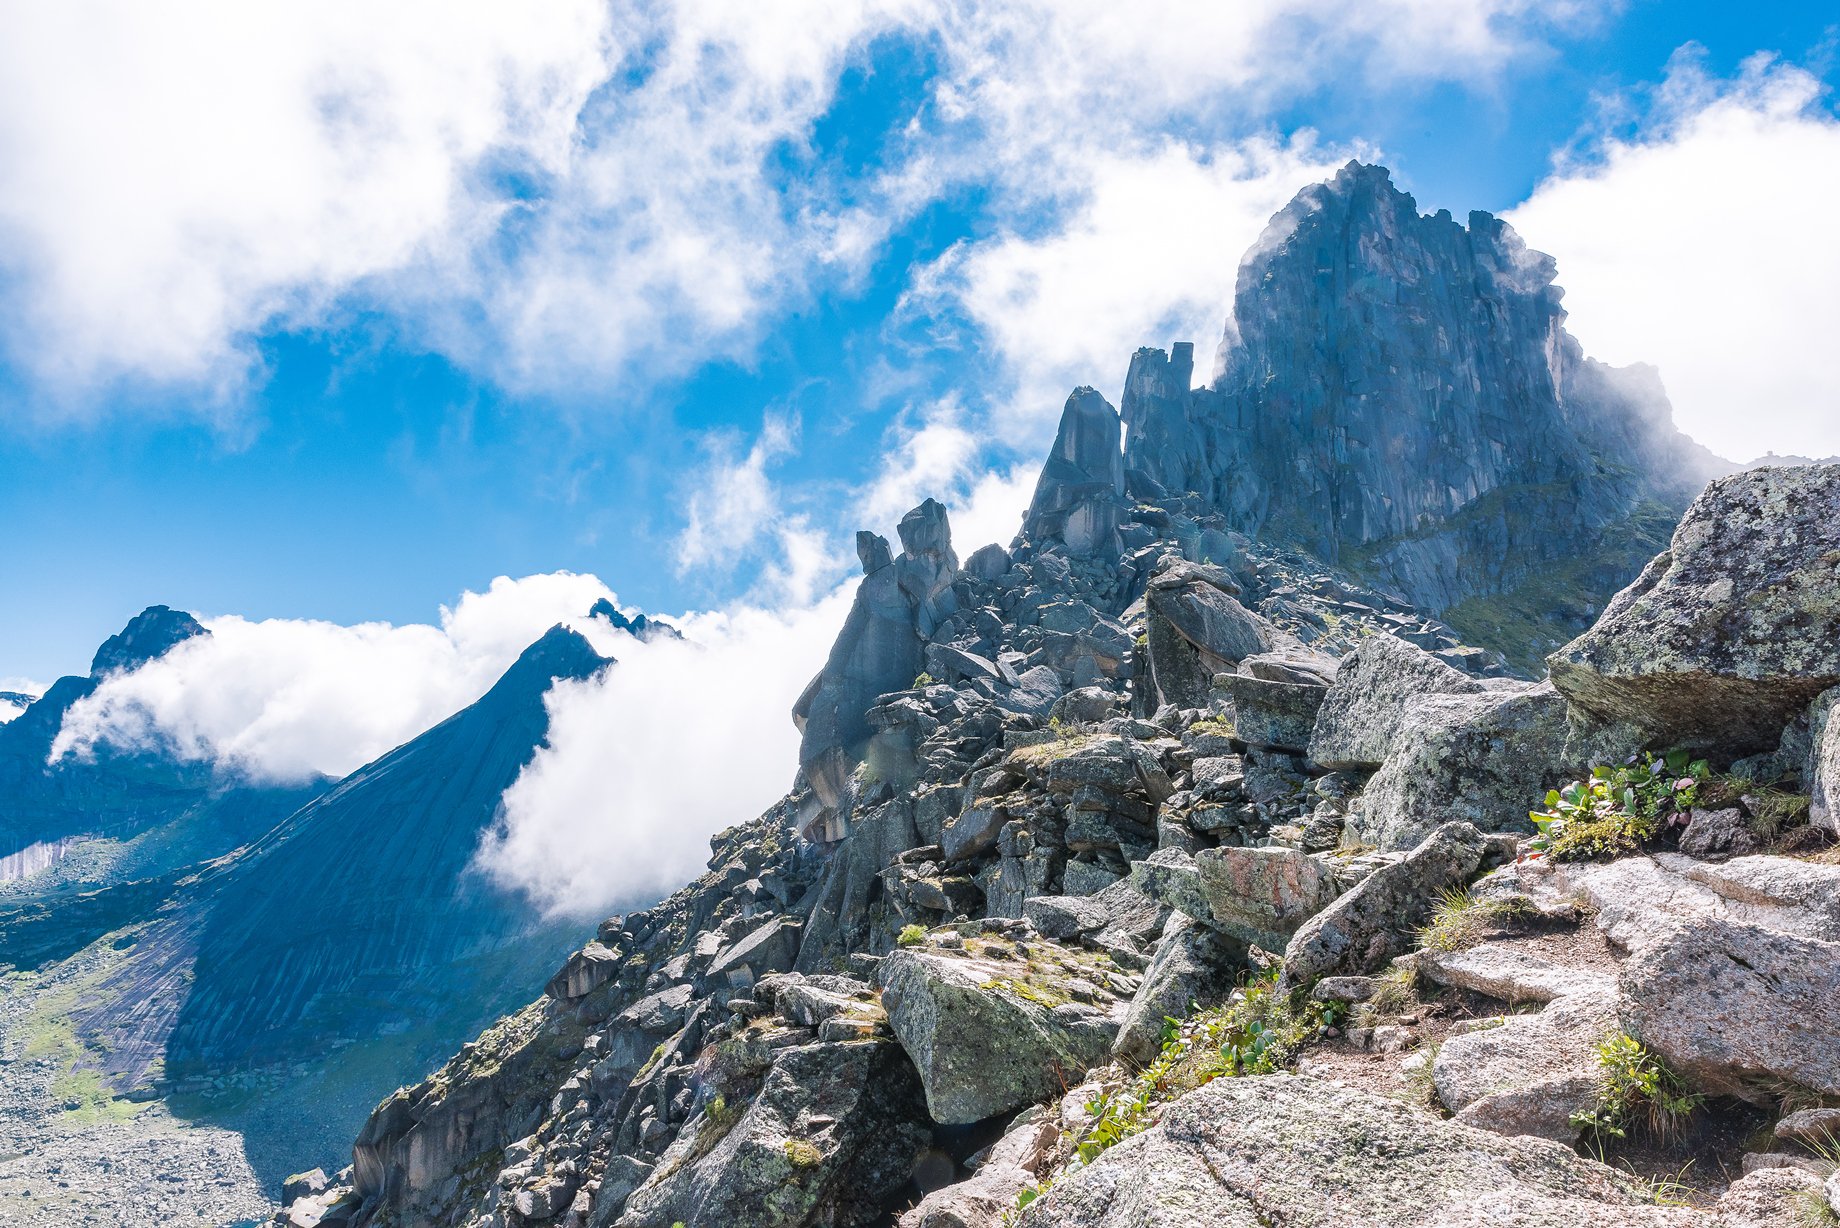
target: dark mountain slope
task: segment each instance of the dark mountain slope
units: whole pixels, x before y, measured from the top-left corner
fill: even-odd
[[[331,1038],[410,1030],[466,994],[450,980],[455,964],[529,941],[538,932],[546,960],[557,929],[537,927],[526,903],[468,875],[467,867],[505,792],[542,743],[548,726],[543,697],[555,680],[587,678],[606,664],[578,633],[558,627],[534,643],[480,701],[352,775],[279,826],[241,859],[214,894],[212,917],[200,938],[193,985],[167,1048],[167,1072],[174,1077],[294,1060]]]
[[[546,694],[557,679],[585,679],[609,664],[579,634],[558,626],[533,643],[479,701],[346,778],[245,848],[186,870],[18,910],[0,941],[0,960],[28,967],[81,952],[89,973],[68,1016],[86,1056],[116,1094],[161,1097],[181,1117],[239,1129],[257,1172],[275,1185],[305,1157],[328,1163],[377,1098],[419,1073],[522,998],[581,937],[575,924],[546,920],[468,868],[503,795],[547,736]]]

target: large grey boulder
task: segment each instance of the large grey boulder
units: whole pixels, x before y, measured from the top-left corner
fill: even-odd
[[[1840,942],[1822,941],[1712,914],[1666,926],[1623,965],[1624,1027],[1700,1088],[1758,1100],[1786,1082],[1823,1096],[1840,1095]]]
[[[1805,775],[1810,794],[1810,822],[1840,836],[1840,687],[1822,694],[1811,706],[1812,745]]]
[[[1090,895],[1078,896],[1036,896],[1023,901],[1022,914],[1038,932],[1051,939],[1066,940],[1100,933],[1111,929],[1153,935],[1160,930],[1169,913],[1168,906],[1148,897],[1127,880],[1119,880]]]
[[[1532,831],[1526,814],[1565,773],[1567,725],[1565,701],[1548,683],[1522,689],[1421,697],[1405,706],[1391,752],[1362,795],[1355,822],[1364,837],[1386,851],[1411,847],[1440,823],[1454,819],[1472,823],[1484,831]]]
[[[882,1002],[894,1032],[918,1070],[932,1119],[942,1124],[968,1124],[1045,1100],[1107,1060],[1126,1007],[1103,985],[1105,957],[1031,940],[1023,952],[1008,944],[965,940],[971,946],[954,949],[933,946],[897,949],[879,967]]]
[[[1416,932],[1429,921],[1441,890],[1465,885],[1476,873],[1489,849],[1488,838],[1470,823],[1450,822],[1438,827],[1402,860],[1377,870],[1302,925],[1286,947],[1280,985],[1285,988],[1312,984],[1324,976],[1368,973],[1416,944]]]
[[[1613,984],[1600,989],[1559,998],[1537,1014],[1506,1014],[1498,1024],[1449,1037],[1438,1050],[1432,1068],[1438,1097],[1460,1122],[1509,1136],[1530,1135],[1570,1144],[1581,1133],[1571,1117],[1594,1107],[1599,1097],[1601,1077],[1597,1047],[1617,1026],[1617,1005]]]
[[[1529,1003],[1548,1003],[1567,996],[1604,996],[1614,991],[1614,977],[1606,970],[1579,966],[1575,960],[1558,965],[1517,943],[1484,942],[1452,951],[1425,949],[1416,954],[1414,965],[1418,975],[1430,981],[1490,997],[1517,1009]],[[1485,898],[1481,884],[1474,890],[1478,898]]]
[[[1328,689],[1322,683],[1282,681],[1248,675],[1242,666],[1242,672],[1218,678],[1233,699],[1235,735],[1250,746],[1302,754],[1307,750],[1318,713]]]
[[[1206,923],[1211,923],[1212,913],[1209,898],[1192,854],[1179,848],[1167,847],[1158,850],[1145,859],[1132,862],[1128,883],[1132,889],[1164,906]]]
[[[1246,943],[1228,937],[1181,913],[1170,915],[1153,959],[1127,1011],[1113,1047],[1114,1056],[1145,1064],[1156,1057],[1167,1018],[1187,1018],[1196,1008],[1210,1006],[1227,997],[1247,967]]]
[[[1198,851],[1192,856],[1208,912],[1198,919],[1212,927],[1270,951],[1281,951],[1299,927],[1341,895],[1349,885],[1328,860],[1281,846],[1249,848],[1229,846]]]
[[[1174,1102],[1157,1126],[1106,1151],[1093,1163],[1067,1174],[1016,1218],[1017,1228],[1260,1228],[1280,1224],[1388,1228],[1578,1228],[1715,1228],[1717,1220],[1703,1212],[1654,1206],[1646,1189],[1552,1141],[1500,1135],[1431,1116],[1400,1101],[1311,1078],[1279,1076],[1218,1079]]]
[[[1591,630],[1548,658],[1552,681],[1572,703],[1606,721],[1626,723],[1655,745],[1689,745],[1729,758],[1775,749],[1786,724],[1819,694],[1840,681],[1840,464],[1751,470],[1712,482],[1686,512],[1667,550],[1655,558],[1636,582],[1615,597]]]
[[[1423,695],[1474,694],[1486,689],[1481,682],[1460,672],[1419,647],[1386,633],[1369,637],[1342,660],[1338,674],[1318,710],[1308,747],[1309,758],[1331,770],[1376,769],[1390,757],[1410,703]]]
[[[1167,558],[1149,580],[1145,595],[1147,618],[1146,637],[1152,683],[1158,705],[1171,704],[1181,708],[1206,708],[1214,675],[1236,671],[1242,659],[1298,646],[1298,642],[1243,606],[1236,598],[1238,586],[1221,568]]]
[[[731,1127],[705,1113],[691,1120],[659,1160],[649,1179],[632,1194],[615,1224],[619,1228],[670,1228],[674,1224],[720,1224],[728,1228],[780,1228],[801,1223],[867,1223],[911,1178],[914,1160],[930,1140],[916,1078],[899,1048],[888,1040],[804,1045],[780,1050],[759,1091]]]

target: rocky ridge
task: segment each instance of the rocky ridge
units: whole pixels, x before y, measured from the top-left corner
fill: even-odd
[[[1817,648],[1840,627],[1840,468],[1756,471],[1716,481],[1692,503],[1662,558],[1693,560],[1679,584],[1661,560],[1615,600],[1593,577],[1634,578],[1642,559],[1599,560],[1571,577],[1598,594],[1511,650],[1602,614],[1534,683],[1423,610],[1521,594],[1562,550],[1585,555],[1682,491],[1683,442],[1563,336],[1550,269],[1492,219],[1421,218],[1374,168],[1353,167],[1282,214],[1246,266],[1220,382],[1190,393],[1187,350],[1139,352],[1118,414],[1091,388],[1074,392],[1017,540],[956,557],[946,509],[929,500],[901,521],[899,546],[860,534],[863,581],[827,664],[793,708],[804,739],[796,788],[764,816],[715,836],[708,873],[658,905],[607,920],[533,1001],[377,1108],[340,1175],[303,1174],[277,1224],[491,1226],[855,1225],[1580,1224],[1761,1228],[1827,1200],[1831,1168],[1793,1138],[1760,1149],[1706,1127],[1700,1206],[1661,1205],[1654,1186],[1574,1149],[1607,1136],[1606,1047],[1620,1035],[1704,1123],[1768,1126],[1835,1101],[1832,960],[1840,870],[1829,855],[1836,699]],[[1691,778],[1709,803],[1668,811],[1602,864],[1554,860],[1527,813],[1594,764],[1686,746],[1713,758]],[[1674,656],[1702,655],[1776,706],[1747,709],[1742,736],[1727,736],[1691,701],[1624,708],[1600,698],[1723,684],[1630,640],[1675,625]],[[1810,511],[1760,555],[1743,507],[1783,506],[1789,489]],[[1326,363],[1328,400],[1280,400]],[[1291,483],[1273,466],[1345,455]],[[1495,550],[1504,565],[1467,580],[1473,550]],[[1381,335],[1386,364],[1337,330]],[[1310,340],[1297,317],[1326,319],[1327,341]],[[1749,591],[1715,581],[1762,567]],[[1412,454],[1359,455],[1384,439]]]

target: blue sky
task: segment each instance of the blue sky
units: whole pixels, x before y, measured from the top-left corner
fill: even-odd
[[[383,22],[353,6],[197,9],[146,29],[132,6],[0,6],[0,481],[0,679],[82,671],[95,644],[150,602],[257,619],[420,622],[499,575],[592,572],[629,604],[654,611],[810,604],[849,570],[848,532],[864,522],[887,531],[906,501],[939,493],[988,537],[1006,535],[1067,390],[1087,381],[1114,397],[1132,347],[1188,338],[1213,351],[1236,259],[1290,192],[1352,154],[1381,157],[1425,208],[1511,212],[1531,245],[1554,252],[1586,349],[1614,361],[1657,361],[1687,427],[1725,452],[1840,451],[1824,338],[1840,325],[1840,243],[1824,220],[1840,187],[1834,15],[1821,4],[1296,1],[1120,14],[1115,6],[967,6],[943,17],[898,4],[615,6],[581,2],[532,18],[407,5]]]

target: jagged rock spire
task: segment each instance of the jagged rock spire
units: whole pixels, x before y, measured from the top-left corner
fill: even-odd
[[[910,686],[924,668],[925,641],[941,620],[957,610],[951,582],[959,571],[945,506],[930,498],[904,516],[898,527],[903,553],[891,559],[888,541],[866,530],[857,535],[857,550],[864,572],[850,612],[824,666],[795,703],[792,716],[802,735],[799,767],[823,807],[807,829],[823,836],[826,820],[847,806],[851,776],[873,732],[865,716],[879,695]]]
[[[1114,556],[1120,551],[1117,533],[1124,482],[1120,416],[1110,403],[1092,387],[1082,387],[1071,393],[1064,408],[1055,443],[1045,463],[1025,519],[1024,535],[1035,543],[1061,541],[1069,554]]]

